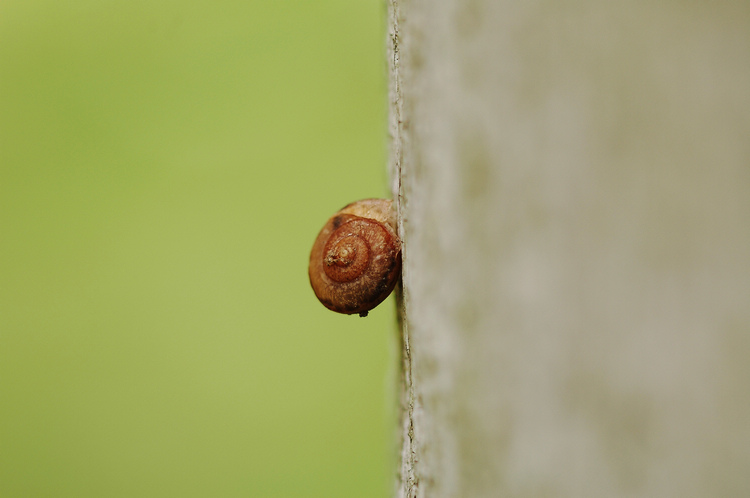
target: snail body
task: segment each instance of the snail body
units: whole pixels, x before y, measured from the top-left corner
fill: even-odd
[[[345,206],[326,222],[315,241],[310,255],[309,270],[310,283],[317,297],[326,308],[339,313],[366,316],[368,312],[383,301],[391,292],[399,279],[401,267],[401,241],[398,237],[392,201],[383,199],[365,199]]]

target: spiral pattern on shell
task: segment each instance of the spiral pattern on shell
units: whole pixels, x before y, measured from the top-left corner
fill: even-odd
[[[340,313],[366,316],[367,312],[384,300],[394,288],[399,278],[401,265],[401,242],[396,232],[390,200],[366,199],[346,206],[329,220],[318,235],[310,255],[309,274],[311,285],[317,297],[325,307]]]

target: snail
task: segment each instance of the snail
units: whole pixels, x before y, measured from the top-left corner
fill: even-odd
[[[320,302],[328,309],[342,314],[358,314],[363,317],[386,298],[394,288],[400,276],[401,264],[401,241],[397,234],[395,211],[391,200],[381,199],[365,199],[347,205],[327,221],[314,242],[310,256],[309,275],[311,285]]]

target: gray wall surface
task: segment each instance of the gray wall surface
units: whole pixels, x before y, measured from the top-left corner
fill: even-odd
[[[389,47],[393,190],[399,204],[404,250],[402,321],[404,337],[403,444],[397,496],[440,497],[750,497],[750,2],[600,1],[389,0]]]

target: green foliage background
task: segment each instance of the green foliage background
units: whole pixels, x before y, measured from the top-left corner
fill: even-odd
[[[344,497],[388,495],[391,477],[393,373],[395,342],[391,299],[365,319],[333,314],[320,306],[309,288],[306,271],[309,248],[320,227],[335,210],[355,199],[387,195],[385,121],[384,7],[380,0],[251,1],[165,0],[5,0],[0,3],[0,495],[4,497]]]

